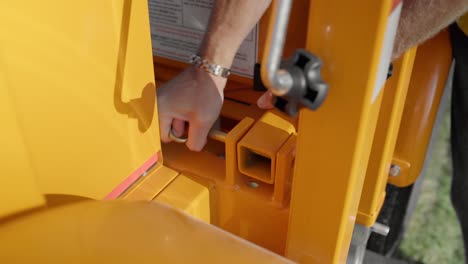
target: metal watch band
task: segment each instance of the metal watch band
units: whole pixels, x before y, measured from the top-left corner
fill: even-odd
[[[192,55],[189,62],[197,67],[206,71],[214,75],[219,76],[226,78],[231,74],[231,70],[220,65],[210,62],[205,59],[204,59],[198,55],[194,54],[195,55]]]

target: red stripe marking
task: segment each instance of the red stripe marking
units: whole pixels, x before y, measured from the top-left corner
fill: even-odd
[[[402,1],[403,0],[393,0],[391,9],[391,13],[395,10]]]
[[[158,153],[156,153],[141,166],[137,169],[131,174],[104,198],[104,200],[112,200],[117,198],[126,190],[137,180],[138,180],[140,176],[158,161]]]

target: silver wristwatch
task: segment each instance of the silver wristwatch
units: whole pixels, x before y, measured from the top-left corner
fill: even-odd
[[[198,55],[194,54],[195,55],[192,55],[189,62],[197,67],[206,71],[214,75],[219,76],[226,78],[231,74],[231,70],[220,65],[210,62],[203,58]]]

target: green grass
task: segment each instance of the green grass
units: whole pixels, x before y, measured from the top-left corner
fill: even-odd
[[[452,264],[457,264],[464,263],[464,254],[460,227],[450,200],[451,170],[450,145],[449,146],[450,132],[450,122],[448,112],[445,117],[433,150],[431,161],[423,182],[422,191],[413,216],[404,239],[401,244],[398,253],[400,257],[407,260],[411,263],[421,263],[430,264],[435,263]]]

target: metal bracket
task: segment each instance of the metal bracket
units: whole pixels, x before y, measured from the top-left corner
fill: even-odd
[[[322,64],[321,60],[316,56],[306,50],[298,49],[291,59],[281,63],[282,54],[287,30],[289,17],[292,4],[292,0],[276,0],[273,4],[273,9],[270,21],[270,25],[267,37],[267,50],[264,55],[261,72],[263,82],[275,96],[282,96],[287,98],[289,102],[286,111],[293,116],[297,114],[297,110],[299,105],[305,106],[312,110],[316,110],[323,102],[328,92],[328,85],[322,80],[320,71]]]

